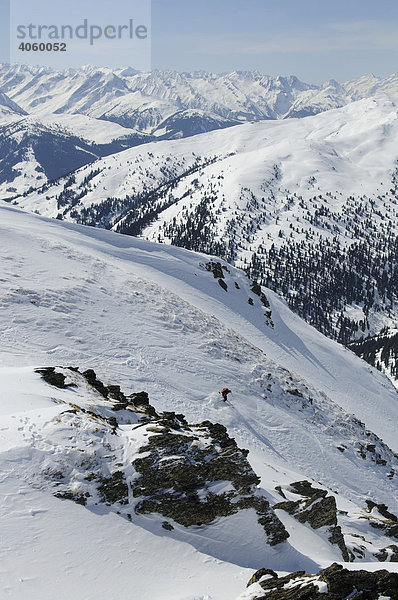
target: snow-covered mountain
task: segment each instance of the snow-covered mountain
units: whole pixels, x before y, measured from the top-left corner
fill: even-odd
[[[136,131],[124,128],[114,123],[108,123],[80,115],[49,115],[39,118],[29,116],[22,118],[14,118],[6,124],[0,126],[0,194],[3,199],[11,198],[21,193],[25,193],[61,176],[68,174],[81,166],[89,164],[100,158],[149,141],[150,137]]]
[[[219,129],[224,129],[239,124],[239,122],[230,120],[217,115],[204,113],[203,111],[190,109],[192,110],[183,110],[176,113],[164,120],[153,132],[155,136],[161,139],[176,139],[195,135]]]
[[[345,89],[353,101],[378,95],[388,95],[396,97],[397,96],[398,82],[398,74],[393,74],[384,78],[378,77],[370,74],[351,81],[344,84]]]
[[[394,102],[382,97],[364,100],[308,118],[247,124],[183,140],[156,142],[113,155],[77,171],[72,178],[64,178],[16,200],[24,208],[49,216],[104,227],[125,233],[218,255],[247,270],[249,274],[283,295],[293,309],[327,335],[346,343],[365,335],[377,335],[385,326],[397,328],[396,262],[396,234],[398,223],[396,203],[398,112]]]
[[[9,117],[15,117],[18,115],[26,115],[27,113],[19,106],[14,102],[4,93],[0,92],[0,117],[3,121],[3,119]]]
[[[295,77],[270,77],[257,72],[237,72],[220,75],[202,72],[198,73],[179,73],[171,71],[154,71],[150,73],[140,73],[124,69],[113,71],[105,68],[85,67],[81,69],[58,72],[46,67],[35,67],[20,65],[3,65],[0,70],[0,88],[23,106],[27,112],[38,114],[45,112],[68,113],[79,113],[108,120],[124,118],[124,125],[130,120],[129,126],[137,128],[137,121],[132,122],[132,110],[140,110],[145,101],[155,103],[151,106],[161,112],[160,121],[181,110],[194,109],[214,114],[232,120],[253,120],[281,117],[287,112],[292,102],[303,92],[316,87],[301,82]]]
[[[0,384],[1,566],[5,592],[16,600],[74,596],[91,599],[136,597],[145,600],[208,598],[226,600],[241,595],[255,568],[275,569],[280,576],[300,568],[312,573],[337,561],[350,568],[396,570],[397,450],[395,423],[398,416],[397,393],[386,377],[294,315],[275,293],[250,281],[243,272],[217,258],[106,231],[46,219],[0,203],[1,309]],[[224,404],[217,390],[227,385],[233,392]]]
[[[151,133],[166,119],[183,111],[193,110],[197,120],[199,114],[203,114],[203,123],[198,131],[206,131],[206,120],[212,116],[235,122],[240,122],[308,116],[345,105],[353,101],[381,94],[398,97],[398,79],[396,74],[386,78],[366,76],[342,85],[332,80],[320,86],[304,83],[296,77],[268,76],[258,72],[241,71],[223,74],[201,72],[179,73],[172,71],[154,71],[150,73],[141,73],[129,68],[112,70],[87,66],[77,70],[71,69],[59,72],[47,67],[37,67],[13,64],[0,66],[0,89],[30,114],[42,115],[50,113],[65,114],[82,114],[95,118],[113,121],[129,128]],[[221,120],[221,127],[226,125]]]
[[[130,68],[112,70],[88,66],[75,70],[56,71],[47,67],[14,65],[0,65],[0,125],[4,144],[0,194],[7,198],[27,191],[95,159],[153,139],[176,139],[233,126],[239,123],[309,116],[343,106],[355,100],[380,94],[397,97],[397,76],[380,79],[370,76],[345,84],[340,84],[332,80],[320,86],[306,84],[294,77],[270,77],[257,72],[235,72],[227,74],[162,72],[142,73]],[[108,138],[106,148],[90,147],[94,129]],[[8,125],[20,121],[16,128],[23,139],[22,148],[16,148],[13,132],[9,135]],[[46,152],[35,148],[47,148],[55,155],[54,168],[49,168]],[[105,126],[104,121],[115,124],[115,129]],[[90,130],[89,141],[83,133]],[[68,131],[62,140],[62,129]],[[127,129],[124,133],[116,124]],[[116,138],[119,142],[110,144]],[[60,155],[64,164],[60,165]]]

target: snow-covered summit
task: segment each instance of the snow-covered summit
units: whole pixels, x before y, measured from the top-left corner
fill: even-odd
[[[112,120],[128,127],[139,128],[148,133],[148,123],[139,119],[137,114],[144,104],[151,103],[159,112],[158,121],[152,124],[153,130],[162,121],[178,111],[194,109],[233,121],[237,120],[241,122],[306,116],[348,104],[353,101],[380,94],[398,97],[397,75],[383,78],[368,76],[346,83],[338,83],[332,80],[320,86],[304,83],[294,76],[269,76],[257,71],[238,71],[220,74],[203,72],[182,73],[170,71],[139,72],[130,67],[112,70],[90,66],[59,71],[50,68],[21,65],[1,65],[0,70],[0,88],[26,111],[34,114],[63,113],[78,113],[97,118]]]

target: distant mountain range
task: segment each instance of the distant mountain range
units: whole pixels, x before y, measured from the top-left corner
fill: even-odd
[[[29,114],[82,114],[96,119],[107,120],[154,135],[165,120],[182,111],[194,110],[196,116],[203,113],[204,119],[216,116],[229,120],[233,124],[239,122],[309,116],[381,93],[398,95],[398,74],[383,79],[370,75],[340,85],[332,79],[321,86],[304,83],[296,77],[267,76],[256,71],[219,74],[202,72],[180,73],[169,71],[138,72],[130,68],[114,70],[87,66],[76,70],[56,71],[50,68],[19,65],[1,65],[0,70],[0,90]]]
[[[341,85],[332,80],[319,87],[302,82],[296,77],[270,77],[257,72],[235,72],[227,74],[197,73],[181,73],[166,71],[142,73],[129,67],[113,70],[88,66],[75,70],[56,71],[52,68],[2,64],[0,68],[0,194],[6,198],[41,185],[108,154],[154,140],[179,139],[248,122],[309,116],[346,105],[356,100],[381,94],[398,97],[398,75],[383,79],[369,76]],[[106,121],[115,126],[105,126]]]

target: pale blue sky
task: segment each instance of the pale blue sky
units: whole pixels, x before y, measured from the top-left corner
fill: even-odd
[[[152,0],[152,24],[151,31],[152,51],[151,68],[186,70],[224,71],[254,69],[270,74],[294,74],[308,82],[319,83],[331,78],[343,81],[371,72],[383,76],[398,71],[398,0],[281,0],[277,2],[266,0]],[[52,0],[11,0],[16,20],[33,17],[36,23],[64,22],[79,23],[85,18],[100,25],[124,23],[128,18],[135,18],[139,7],[144,7],[141,19],[147,19],[149,0],[116,0],[105,2],[90,0],[71,0],[62,4]],[[77,66],[88,63],[114,67],[127,65],[140,67],[150,59],[149,44],[139,43],[133,48],[128,40],[104,40],[91,47],[86,41],[70,47],[70,51],[57,56],[57,66]],[[11,31],[12,60],[51,64],[50,55],[14,54],[18,42],[15,32]],[[2,12],[1,25],[0,61],[7,60],[7,19],[5,11],[7,0],[0,0]]]

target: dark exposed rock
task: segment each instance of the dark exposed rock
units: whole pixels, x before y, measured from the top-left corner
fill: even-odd
[[[254,281],[253,281],[251,285],[251,288],[252,292],[258,296],[261,296],[262,290],[261,292],[261,287],[258,282]]]
[[[256,583],[262,579],[263,578],[270,578],[277,579],[278,575],[273,570],[265,568],[262,568],[257,571],[254,574],[249,581],[247,585],[247,587],[248,587],[254,583]]]
[[[94,370],[93,369],[89,369],[81,373],[77,367],[69,367],[70,370],[76,373],[80,373],[91,386],[95,389],[105,398],[119,401],[121,403],[126,403],[126,398],[118,385],[112,385],[106,386],[98,379]],[[73,383],[65,385],[66,376],[60,372],[56,372],[55,367],[47,367],[34,370],[41,374],[41,375],[45,381],[60,388],[75,387]]]
[[[286,499],[286,496],[283,491],[281,486],[279,485],[275,487],[275,488],[284,499]]]
[[[81,505],[86,506],[87,502],[87,498],[84,494],[78,493],[77,494],[70,491],[66,491],[64,492],[55,492],[54,496],[61,499],[65,499],[72,500],[76,503]]]
[[[300,523],[309,523],[313,529],[318,529],[321,527],[328,527],[329,534],[328,538],[331,543],[338,545],[346,562],[350,561],[350,556],[346,547],[340,526],[337,523],[337,510],[335,498],[327,495],[327,491],[312,487],[311,483],[307,481],[301,481],[290,484],[290,491],[303,497],[296,501],[287,501],[276,504],[273,508],[285,510],[296,518]]]
[[[120,504],[128,504],[128,486],[125,480],[124,474],[120,471],[116,471],[108,478],[100,477],[100,484],[98,487],[98,491],[102,502],[109,504],[119,503]]]
[[[375,555],[378,560],[382,562],[389,560],[391,562],[398,562],[398,546],[394,545],[391,545],[384,548],[377,553]]]
[[[114,404],[113,405],[112,409],[117,412],[118,411],[127,409],[129,405],[130,404],[126,401],[127,402],[118,402]]]
[[[152,500],[146,499],[140,502],[136,508],[136,512],[144,514],[151,513],[159,513],[166,517],[171,518],[185,527],[194,526],[199,526],[211,523],[218,517],[228,516],[237,511],[233,507],[227,494],[213,494],[209,493],[206,502],[201,501],[197,493],[192,491],[182,496],[178,497],[172,493],[165,493],[160,497]]]
[[[35,372],[40,374],[43,379],[48,383],[56,387],[63,389],[66,387],[65,384],[66,376],[61,373],[55,371],[55,367],[47,367],[35,369]]]
[[[303,394],[296,388],[293,389],[289,389],[285,391],[291,395],[292,395],[303,398]]]
[[[398,539],[398,525],[390,525],[387,523],[373,520],[369,520],[370,525],[374,528],[376,529],[383,530],[384,534],[388,536],[393,538]]]
[[[163,521],[162,524],[162,528],[164,528],[166,530],[170,531],[174,530],[173,524],[172,526],[169,522],[165,521]]]
[[[186,527],[203,525],[210,523],[219,517],[232,515],[240,510],[252,508],[256,511],[258,519],[268,536],[268,544],[277,544],[288,537],[287,531],[271,509],[267,500],[262,496],[255,494],[259,478],[252,470],[246,458],[247,452],[239,449],[235,441],[229,437],[224,426],[205,421],[198,425],[188,426],[177,420],[180,428],[176,429],[176,416],[172,413],[166,413],[166,419],[160,419],[159,423],[173,423],[173,427],[165,427],[157,434],[149,437],[147,444],[140,449],[140,453],[148,453],[146,457],[136,459],[133,464],[139,475],[131,484],[134,497],[141,498],[135,509],[137,513],[158,513]],[[210,484],[221,481],[231,481],[231,488],[226,492],[214,493],[209,488]],[[200,443],[202,437],[210,438],[207,444]]]
[[[270,304],[267,298],[264,293],[261,293],[260,298],[261,301],[265,308],[270,308]],[[269,311],[270,313],[270,317],[271,315],[271,311]]]
[[[398,517],[389,511],[387,506],[384,504],[378,504],[370,500],[366,500],[366,503],[368,507],[369,511],[370,511],[374,508],[376,508],[382,516],[386,519],[391,521],[395,523],[398,523]]]
[[[224,279],[225,277],[223,270],[223,269],[227,270],[227,268],[222,266],[220,262],[210,261],[204,265],[207,271],[208,271],[212,272],[215,279]]]
[[[129,402],[135,405],[149,405],[149,397],[147,392],[141,391],[143,392],[133,393],[127,396]]]
[[[224,280],[220,278],[219,280],[218,278],[218,282],[220,286],[221,287],[226,291],[228,291],[228,287]]]
[[[108,389],[102,382],[98,380],[95,371],[92,369],[88,369],[82,373],[88,383],[98,391],[104,398],[108,398]]]
[[[120,387],[121,386],[115,385],[109,385],[107,386],[108,392],[108,398],[119,401],[121,403],[123,403],[127,402],[126,398],[123,392],[121,392]]]
[[[198,427],[207,429],[209,433],[213,440],[219,444],[221,448],[225,448],[231,446],[237,448],[236,441],[228,435],[226,427],[219,423],[213,423],[207,420],[200,423]],[[245,453],[245,450],[240,450],[240,452]]]
[[[189,431],[189,427],[184,415],[169,411],[164,411],[161,415],[158,420],[158,424],[163,427],[172,429],[176,430],[180,429],[182,425],[186,427]]]
[[[147,392],[143,391],[142,392],[134,393],[127,396],[128,404],[132,405],[149,416],[152,417],[156,417],[158,416],[155,409],[149,402],[149,398]]]
[[[266,295],[262,292],[260,284],[256,281],[253,281],[251,285],[251,291],[258,296],[259,296],[260,300],[263,305],[267,310],[265,311],[265,315],[267,319],[267,323],[272,327],[274,326],[272,319],[272,312],[270,309],[270,304]],[[253,300],[249,297],[249,304],[253,305]]]
[[[383,570],[368,572],[364,570],[350,571],[335,563],[329,567],[320,571],[317,575],[309,575],[303,571],[299,571],[280,578],[270,577],[267,569],[264,575],[257,576],[256,580],[266,594],[257,596],[252,600],[345,600],[349,598],[353,600],[378,600],[382,596],[391,600],[398,600],[398,574]],[[327,591],[318,587],[326,583]],[[262,573],[260,569],[255,575]]]
[[[376,529],[382,530],[384,534],[388,536],[393,538],[398,539],[398,520],[397,516],[390,512],[385,504],[377,504],[371,500],[367,500],[366,502],[370,513],[375,507],[383,518],[383,520],[369,517],[369,522],[372,527]]]

